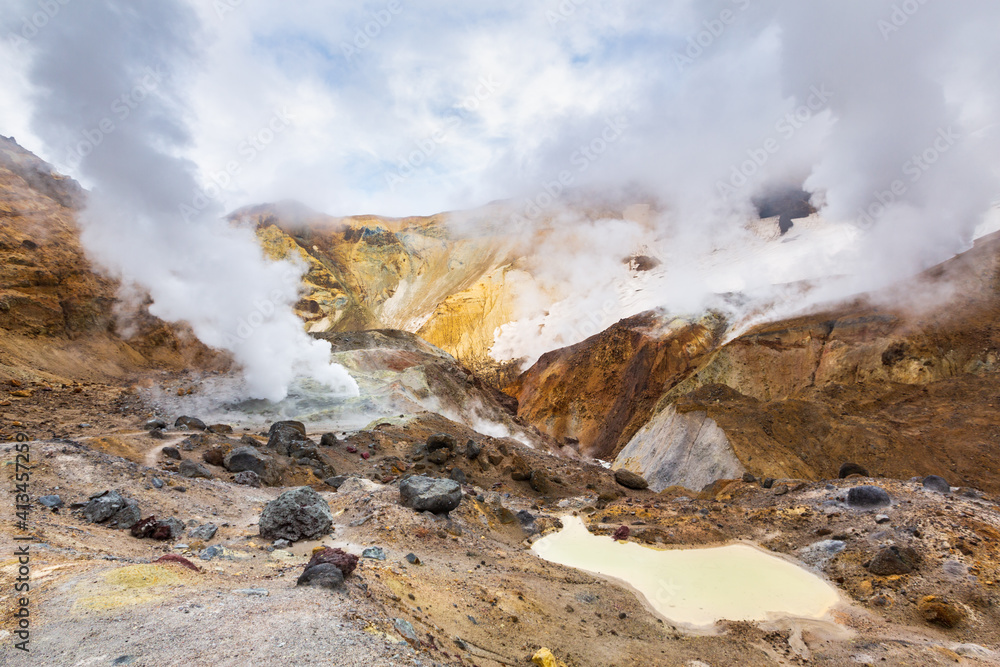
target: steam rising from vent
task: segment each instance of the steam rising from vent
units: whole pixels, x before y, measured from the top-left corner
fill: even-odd
[[[247,395],[276,401],[284,397],[295,376],[311,377],[341,394],[356,395],[358,386],[342,367],[330,364],[330,343],[310,339],[292,310],[303,268],[266,260],[251,230],[233,228],[221,219],[219,206],[205,206],[201,212],[182,211],[200,192],[193,163],[176,156],[189,143],[181,85],[189,73],[199,27],[191,8],[179,0],[97,0],[62,4],[60,15],[34,37],[31,79],[35,88],[33,127],[61,163],[74,167],[92,191],[82,219],[83,243],[91,256],[111,273],[148,291],[153,301],[149,312],[167,321],[187,321],[201,341],[212,347],[229,351],[243,369]]]

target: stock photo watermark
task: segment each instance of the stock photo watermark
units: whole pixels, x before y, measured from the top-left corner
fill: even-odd
[[[903,2],[893,5],[890,15],[886,18],[881,19],[877,22],[877,26],[884,40],[888,42],[893,35],[901,30],[920,10],[924,5],[928,4],[931,0],[904,0]]]
[[[773,126],[779,137],[768,137],[761,145],[746,150],[747,159],[737,164],[732,165],[727,181],[717,181],[716,190],[723,200],[728,200],[735,192],[748,184],[751,178],[759,172],[782,148],[791,139],[817,115],[827,108],[834,95],[824,84],[810,87],[809,94],[803,103],[779,119]]]
[[[923,150],[911,156],[901,167],[901,173],[907,179],[899,178],[891,182],[887,188],[878,190],[873,193],[874,199],[870,204],[858,211],[857,216],[858,225],[864,229],[869,229],[885,214],[889,207],[903,200],[912,186],[920,181],[926,173],[930,171],[938,161],[956,145],[962,137],[951,128],[938,128],[935,139]]]
[[[179,211],[185,222],[190,222],[215,202],[221,202],[223,192],[229,189],[244,167],[250,164],[275,141],[277,137],[292,125],[293,116],[286,107],[274,112],[266,122],[255,131],[250,133],[235,149],[240,158],[227,161],[222,170],[211,170],[207,172],[209,183],[193,195],[190,203],[182,203],[179,207]]]
[[[471,95],[458,104],[445,121],[444,125],[423,138],[414,140],[416,148],[404,156],[397,157],[396,169],[385,173],[384,178],[391,192],[395,192],[399,185],[416,174],[419,169],[426,166],[452,133],[456,131],[466,123],[468,116],[477,111],[482,104],[498,92],[502,88],[502,83],[491,74],[479,77]]]
[[[163,76],[160,68],[146,67],[143,76],[137,80],[131,89],[113,100],[109,108],[109,115],[103,118],[93,127],[81,130],[79,139],[66,147],[65,164],[72,169],[78,168],[83,159],[89,155],[104,142],[107,137],[115,132],[121,123],[125,122],[136,109],[158,88]]]
[[[683,51],[674,54],[674,63],[680,72],[695,64],[715,43],[726,32],[727,28],[736,22],[739,14],[747,10],[752,4],[752,0],[731,0],[736,9],[723,9],[716,18],[705,20],[702,24],[702,29],[688,38],[686,46]]]
[[[560,23],[571,20],[580,7],[590,1],[588,0],[561,0],[555,10],[546,10],[546,17],[548,24],[553,27]]]
[[[22,16],[20,29],[17,33],[12,31],[8,33],[8,44],[16,50],[20,51],[46,27],[53,20],[63,7],[69,4],[73,0],[38,0],[37,5],[39,9],[28,16]]]
[[[13,581],[12,591],[13,617],[16,626],[12,633],[14,640],[14,649],[26,652],[30,652],[31,630],[31,554],[29,542],[34,541],[35,537],[31,533],[30,514],[33,509],[31,501],[31,450],[30,437],[24,433],[17,433],[16,438],[14,468],[14,484],[12,491],[14,502],[14,523],[17,533],[13,536],[14,544],[13,554],[17,562],[16,576]]]
[[[356,30],[351,42],[341,42],[341,49],[345,57],[350,61],[371,45],[394,20],[396,16],[400,15],[403,11],[402,3],[398,0],[390,0],[383,8],[372,13],[370,20]]]
[[[574,185],[578,174],[586,173],[614,144],[620,141],[629,126],[629,119],[622,114],[611,118],[606,118],[600,133],[588,142],[579,146],[571,155],[569,159],[570,164],[576,168],[576,174],[571,170],[563,170],[550,180],[543,182],[539,192],[528,198],[521,210],[511,214],[507,224],[516,229],[522,229],[542,215],[546,209],[561,199],[566,190]]]

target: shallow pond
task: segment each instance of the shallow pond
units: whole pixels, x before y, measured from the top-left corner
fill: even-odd
[[[562,519],[564,528],[537,541],[531,550],[543,559],[619,580],[638,592],[655,612],[674,623],[701,628],[710,627],[720,619],[761,621],[782,618],[822,620],[841,599],[834,587],[802,567],[747,544],[735,544],[721,547],[663,550],[648,548],[632,542],[618,542],[606,536],[595,536],[588,531],[580,517],[567,516]]]

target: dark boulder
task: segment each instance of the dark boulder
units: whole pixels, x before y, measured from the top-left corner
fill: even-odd
[[[203,465],[191,460],[183,460],[178,469],[180,475],[187,478],[198,478],[211,479],[215,476]]]
[[[188,537],[193,540],[198,540],[206,542],[211,540],[218,530],[218,526],[213,523],[207,523],[191,529],[188,534]]]
[[[314,552],[310,560],[306,566],[307,570],[312,567],[321,564],[330,564],[339,568],[346,579],[356,568],[359,560],[357,556],[344,552],[342,549],[325,547]]]
[[[297,448],[301,447],[300,443],[314,444],[306,437],[304,426],[299,422],[293,422],[287,421],[275,423],[270,429],[267,447],[282,455],[287,456]]]
[[[88,503],[83,507],[82,512],[85,519],[92,523],[100,523],[106,521],[116,514],[125,507],[126,503],[125,499],[116,491],[105,491],[90,498]]]
[[[482,446],[474,440],[470,439],[466,444],[465,456],[471,460],[477,458],[482,450]]]
[[[340,569],[336,566],[331,564],[322,564],[309,567],[308,566],[296,581],[296,586],[312,586],[333,589],[340,587],[344,581],[344,576]]]
[[[615,471],[615,481],[620,485],[627,488],[635,490],[643,490],[648,488],[648,482],[642,477],[635,473],[625,469],[619,469]]]
[[[265,474],[271,458],[252,447],[241,447],[233,450],[224,457],[224,467],[231,472],[237,473],[245,471],[251,471],[263,478]]]
[[[141,511],[137,501],[130,499],[126,499],[125,504],[111,519],[109,523],[120,529],[130,529],[141,520]]]
[[[528,480],[532,489],[536,492],[543,495],[551,493],[551,483],[548,474],[542,470],[533,470]]]
[[[887,492],[879,487],[867,485],[852,487],[848,492],[847,497],[847,503],[852,507],[864,509],[882,507],[891,505],[891,498]]]
[[[427,451],[432,452],[444,448],[453,451],[457,450],[457,442],[455,437],[449,434],[441,433],[431,435],[427,438],[426,445]]]
[[[178,429],[199,430],[204,431],[207,427],[203,421],[197,418],[188,416],[181,416],[176,419],[174,423],[174,428]]]
[[[951,492],[951,487],[948,481],[941,477],[936,475],[931,475],[926,477],[925,477],[922,483],[923,488],[940,493],[947,494]]]
[[[878,576],[886,576],[907,574],[915,570],[920,560],[918,553],[911,547],[888,546],[880,550],[868,565],[868,570]]]
[[[141,520],[130,528],[132,536],[141,539],[151,537],[157,526],[158,522],[156,516],[151,516]]]
[[[400,503],[404,506],[420,511],[429,511],[435,513],[447,513],[458,507],[462,499],[461,485],[451,479],[439,479],[423,476],[412,476],[407,478],[400,483]]]
[[[838,478],[843,479],[851,475],[859,475],[865,477],[870,477],[868,470],[858,464],[851,462],[845,462],[840,467],[838,473]]]
[[[159,540],[174,540],[179,538],[185,533],[185,526],[181,521],[171,516],[170,518],[157,521],[154,529],[150,537]]]
[[[232,426],[227,424],[214,424],[207,427],[207,430],[212,433],[221,435],[232,434],[234,431]]]
[[[144,429],[148,431],[159,430],[167,428],[167,422],[162,419],[151,419],[144,424]]]
[[[338,445],[339,441],[337,437],[334,433],[326,433],[322,435],[320,442],[320,446],[327,447],[333,447]]]
[[[220,444],[211,447],[202,453],[202,458],[205,463],[216,466],[223,467],[225,463],[225,457],[232,451],[232,447],[230,445]]]
[[[182,457],[179,450],[175,447],[171,446],[166,446],[161,449],[161,452],[165,457],[176,460],[181,460]]]
[[[317,538],[329,533],[333,522],[333,517],[328,504],[316,491],[309,487],[299,487],[284,492],[275,500],[267,504],[261,515],[259,522],[259,534],[268,540],[286,539],[292,542],[300,540]]]

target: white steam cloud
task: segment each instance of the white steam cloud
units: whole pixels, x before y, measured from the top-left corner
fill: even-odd
[[[301,267],[266,260],[251,230],[233,228],[221,218],[219,205],[191,207],[191,201],[203,201],[193,163],[177,155],[189,142],[183,85],[189,76],[197,48],[198,20],[189,6],[176,0],[98,0],[58,4],[59,14],[36,33],[30,46],[35,132],[60,159],[76,171],[92,189],[82,220],[84,246],[95,260],[113,274],[148,291],[153,301],[149,311],[167,321],[187,321],[204,344],[230,352],[243,369],[247,395],[279,401],[295,377],[308,376],[329,386],[336,394],[355,395],[358,386],[342,367],[330,364],[330,344],[309,338],[291,308],[297,297]]]

